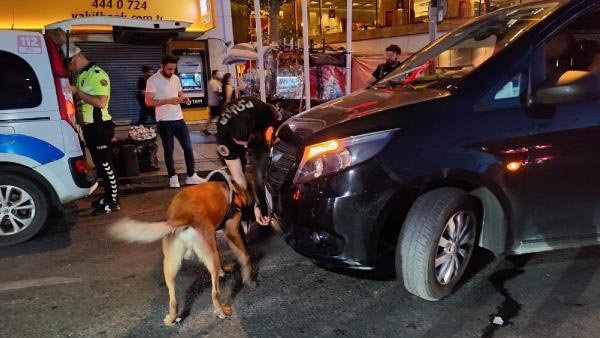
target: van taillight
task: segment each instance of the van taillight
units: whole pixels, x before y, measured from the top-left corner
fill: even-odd
[[[73,164],[73,166],[76,172],[80,174],[86,173],[86,169],[85,160],[83,159],[76,159]]]
[[[76,130],[76,110],[66,70],[64,66],[56,46],[49,36],[45,34],[45,39],[53,74],[61,118],[71,125]]]
[[[76,109],[69,81],[67,78],[55,78],[55,82],[58,82],[57,87],[57,94],[59,98],[59,105],[61,112],[61,118],[65,120],[75,128],[76,122]],[[61,104],[61,100],[64,105],[64,110]]]

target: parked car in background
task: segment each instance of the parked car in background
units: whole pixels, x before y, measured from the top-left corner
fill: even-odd
[[[395,250],[396,274],[409,292],[428,300],[438,300],[449,294],[461,278],[477,245],[496,254],[519,254],[598,244],[600,228],[600,79],[594,71],[594,57],[600,50],[600,3],[592,0],[572,1],[557,0],[537,2],[501,9],[472,21],[422,49],[373,87],[324,104],[288,120],[279,128],[269,164],[267,189],[274,217],[284,230],[287,242],[301,254],[319,261],[355,269],[372,269],[382,254]]]

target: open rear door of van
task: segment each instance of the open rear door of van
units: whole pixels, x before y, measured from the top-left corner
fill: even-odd
[[[73,27],[90,26],[109,26],[113,28],[112,34],[115,42],[130,43],[145,43],[149,42],[158,43],[162,43],[168,40],[176,37],[178,33],[183,31],[193,23],[188,22],[165,20],[150,20],[134,19],[112,16],[91,16],[89,17],[77,18],[60,21],[44,26],[45,34],[49,36],[55,44],[59,47],[69,42],[69,35]],[[63,57],[67,58],[68,54]]]

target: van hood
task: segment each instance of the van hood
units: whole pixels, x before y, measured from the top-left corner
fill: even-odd
[[[308,111],[293,117],[283,123],[278,133],[282,138],[286,134],[301,142],[316,133],[327,128],[351,122],[357,122],[364,126],[369,125],[376,128],[373,124],[381,114],[376,113],[393,110],[394,115],[400,114],[397,109],[404,106],[408,106],[417,103],[445,97],[450,95],[449,90],[433,89],[409,89],[405,88],[391,89],[368,89],[359,91],[346,96],[320,105]]]

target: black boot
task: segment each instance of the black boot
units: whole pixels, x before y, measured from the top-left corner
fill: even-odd
[[[116,202],[112,202],[114,203],[102,204],[100,205],[93,210],[92,213],[93,216],[107,214],[111,213],[111,212],[120,210],[120,205]]]

